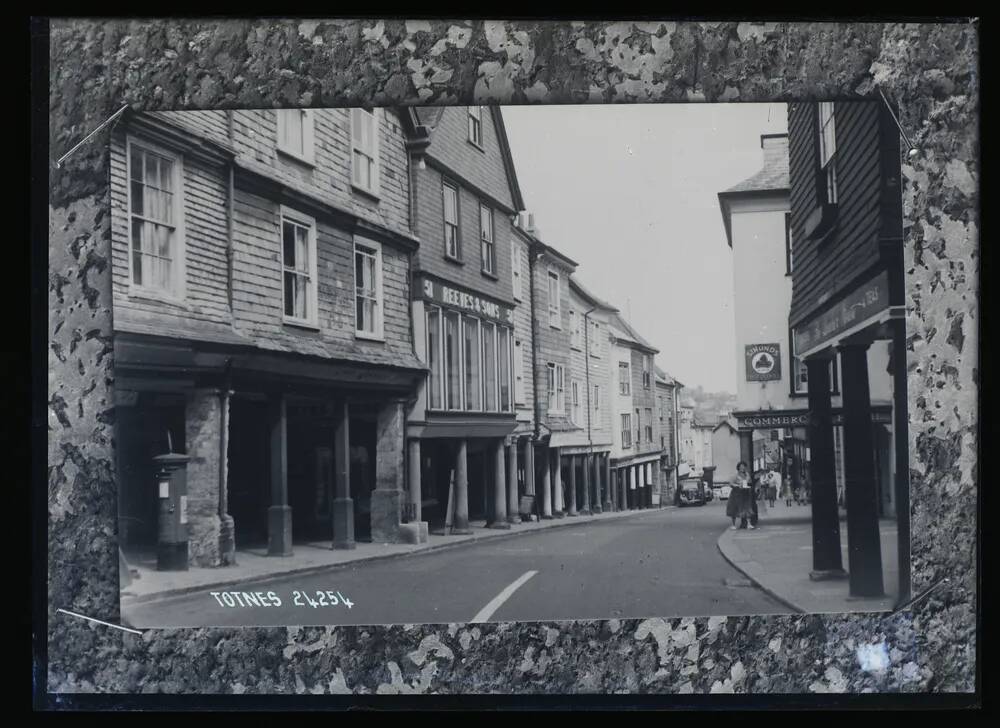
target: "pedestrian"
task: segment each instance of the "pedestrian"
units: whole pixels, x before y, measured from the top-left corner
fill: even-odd
[[[750,514],[749,498],[751,497],[752,488],[746,462],[740,461],[737,467],[737,473],[731,481],[731,491],[727,504],[726,513],[732,522],[732,530],[748,527],[747,520]],[[737,527],[737,519],[741,521]]]
[[[771,507],[774,508],[777,497],[778,489],[777,481],[780,477],[777,472],[772,470],[768,472],[767,479],[767,498]]]
[[[775,475],[776,484],[780,493],[781,498],[785,501],[786,508],[792,506],[792,497],[791,478],[782,479],[781,474],[776,472]]]
[[[765,515],[767,506],[764,500],[766,496],[765,474],[766,470],[759,470],[755,473],[751,482],[753,491],[752,494],[750,524],[755,527],[758,525],[760,510],[762,508]]]

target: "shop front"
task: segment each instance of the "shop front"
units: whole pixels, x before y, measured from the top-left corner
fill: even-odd
[[[407,517],[415,523],[426,523],[429,530],[450,533],[469,533],[471,523],[482,521],[491,528],[509,528],[519,511],[521,460],[526,438],[511,438],[517,426],[514,404],[513,307],[424,273],[416,277],[414,291],[419,297],[412,303],[418,354],[429,370],[410,412],[406,431],[409,462]]]
[[[124,549],[140,559],[156,546],[163,486],[155,463],[166,454],[183,455],[186,485],[177,516],[187,539],[185,565],[216,566],[235,563],[237,547],[277,556],[291,556],[295,544],[308,543],[337,548],[353,548],[357,540],[398,541],[404,472],[402,461],[405,406],[423,370],[411,367],[383,367],[261,350],[243,343],[171,339],[121,331],[115,341],[120,522]]]

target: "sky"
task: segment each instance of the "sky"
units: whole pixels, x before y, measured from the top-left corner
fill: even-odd
[[[617,307],[643,337],[660,350],[655,361],[687,387],[736,393],[737,370],[733,342],[735,336],[731,256],[716,195],[757,172],[764,165],[759,135],[787,131],[786,105],[718,103],[506,107],[502,109],[518,179],[528,212],[532,212],[540,239],[579,263],[575,276],[596,295]]]

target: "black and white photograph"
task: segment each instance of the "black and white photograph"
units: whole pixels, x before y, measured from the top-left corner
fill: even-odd
[[[33,706],[38,710],[314,710],[977,707],[982,693],[981,388],[989,379],[981,361],[980,20],[974,17],[629,17],[608,17],[396,16],[338,6],[333,16],[31,17],[29,311],[33,354],[26,374],[31,400]]]
[[[902,302],[900,147],[893,109],[884,103],[835,101],[810,103],[524,107],[476,106],[125,112],[110,137],[116,434],[122,616],[130,627],[528,621],[892,610],[908,573],[906,385],[894,350],[906,336]]]

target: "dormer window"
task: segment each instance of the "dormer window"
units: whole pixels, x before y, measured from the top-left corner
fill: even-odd
[[[471,143],[480,148],[483,148],[482,117],[482,106],[472,106],[468,108],[468,138]]]

